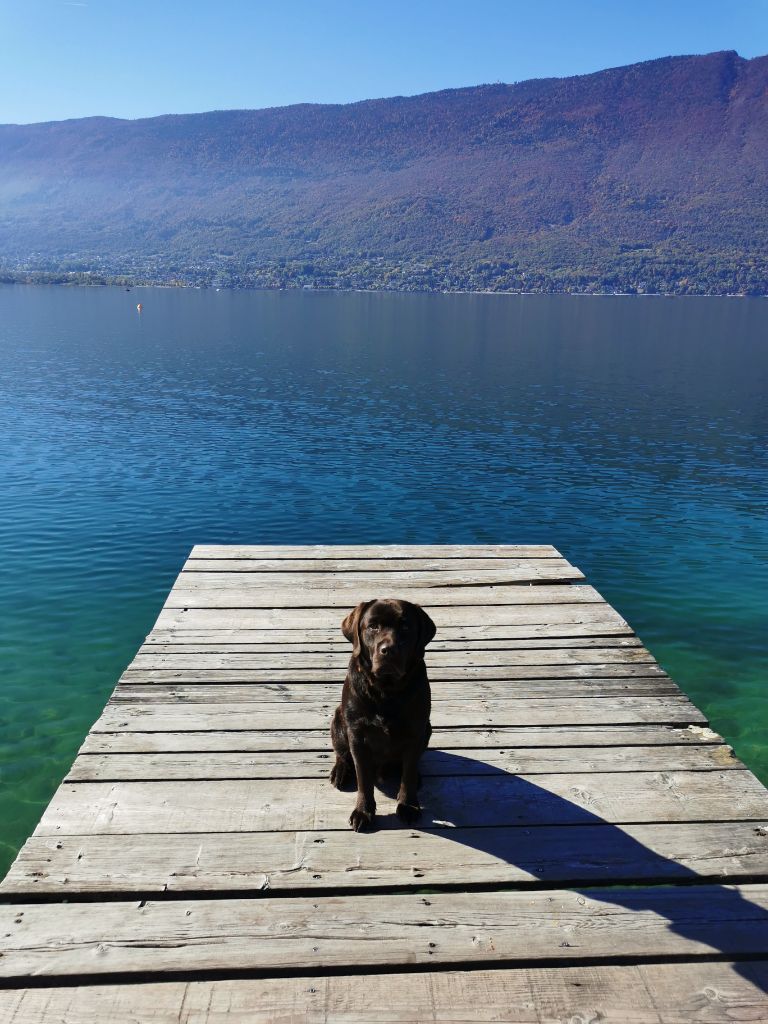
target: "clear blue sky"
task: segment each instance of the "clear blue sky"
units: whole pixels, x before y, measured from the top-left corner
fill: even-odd
[[[667,55],[734,49],[747,58],[768,52],[768,0],[505,0],[388,0],[382,4],[367,0],[115,0],[0,0],[0,122],[29,122],[100,114],[132,118],[164,113],[281,105],[299,102],[341,102],[488,82],[578,74]]]

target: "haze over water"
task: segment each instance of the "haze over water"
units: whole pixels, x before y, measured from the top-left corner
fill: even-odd
[[[34,825],[124,668],[154,621],[164,598],[193,543],[553,543],[618,608],[673,677],[767,784],[766,630],[768,302],[757,300],[610,297],[356,294],[0,287],[1,638],[3,675],[0,710],[0,875]]]

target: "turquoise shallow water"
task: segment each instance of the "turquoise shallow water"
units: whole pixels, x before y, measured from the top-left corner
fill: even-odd
[[[765,300],[263,293],[0,287],[0,502],[2,687],[0,691],[0,874],[33,827],[124,667],[152,623],[192,543],[553,542],[629,620],[663,664],[763,780],[768,783],[766,612],[768,304]]]

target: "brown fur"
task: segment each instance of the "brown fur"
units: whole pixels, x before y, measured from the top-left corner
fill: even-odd
[[[336,761],[331,773],[331,782],[340,789],[356,781],[357,800],[349,822],[356,831],[372,825],[375,815],[374,782],[387,767],[396,765],[401,773],[396,812],[407,825],[416,820],[421,812],[418,800],[418,760],[427,746],[431,732],[430,717],[431,697],[424,659],[424,650],[435,634],[435,625],[426,613],[417,605],[402,600],[386,599],[360,603],[342,622],[342,633],[354,646],[339,705],[333,717],[331,735]]]

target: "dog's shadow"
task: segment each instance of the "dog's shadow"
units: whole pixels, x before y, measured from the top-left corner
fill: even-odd
[[[624,829],[581,805],[523,778],[482,761],[449,751],[431,750],[422,758],[422,779],[419,794],[423,810],[420,820],[410,827],[413,835],[424,832],[478,851],[517,869],[509,873],[508,885],[567,888],[593,900],[617,905],[632,913],[650,912],[669,921],[668,928],[688,941],[688,956],[684,950],[645,959],[736,959],[735,968],[763,991],[768,991],[765,975],[752,970],[746,960],[768,955],[768,911],[745,898],[737,889],[724,885],[721,873],[703,874],[648,847]],[[385,774],[376,784],[385,795],[394,798],[399,784],[396,774]],[[394,813],[377,816],[377,828],[404,828]],[[504,873],[494,873],[493,885],[505,885]],[[762,838],[765,829],[755,821],[755,835]],[[705,890],[690,887],[693,882],[712,884]],[[741,881],[755,881],[746,871],[736,877]],[[589,800],[589,794],[580,791],[579,798]],[[631,803],[625,816],[632,821]],[[621,950],[617,947],[616,958],[621,959]],[[429,886],[428,871],[423,884]]]

